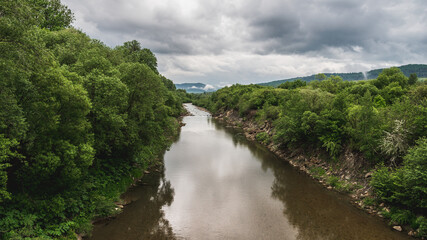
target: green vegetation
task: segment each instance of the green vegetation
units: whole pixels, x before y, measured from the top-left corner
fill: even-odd
[[[414,213],[425,213],[427,206],[427,138],[422,138],[417,141],[416,146],[412,147],[404,157],[404,162],[399,168],[391,170],[383,166],[374,173],[372,181],[372,185],[375,189],[379,199],[392,205],[397,207],[385,215],[390,218],[392,222],[396,222],[399,224],[406,224],[415,225],[414,230],[421,226],[425,229],[418,230],[422,237],[427,235],[427,220],[423,217],[417,217]]]
[[[261,132],[256,135],[256,140],[263,143],[264,144],[268,144],[270,143],[270,139],[268,134],[265,132]]]
[[[88,233],[93,218],[107,216],[113,213],[120,193],[128,187],[134,177],[141,176],[142,170],[155,162],[156,158],[171,141],[171,137],[177,133],[178,125],[176,118],[181,114],[181,93],[176,91],[173,82],[158,74],[156,56],[148,49],[143,49],[137,41],[127,42],[113,50],[97,40],[91,39],[81,32],[69,27],[74,17],[69,9],[57,0],[5,0],[0,6],[0,107],[0,236],[4,239],[26,239],[75,238],[74,233]]]
[[[307,82],[300,80],[302,79],[298,79],[295,81],[291,81],[285,82],[279,85],[278,88],[287,89],[292,90],[290,89],[294,89],[308,85],[307,84]]]
[[[414,74],[409,80],[398,67],[382,70],[377,79],[364,81],[343,81],[340,77],[330,76],[321,81],[312,81],[306,85],[299,81],[292,83],[285,83],[276,88],[257,85],[236,85],[221,89],[209,95],[201,95],[193,99],[194,104],[204,107],[217,114],[232,110],[236,112],[244,119],[255,121],[261,124],[265,121],[272,123],[274,130],[270,136],[265,133],[256,135],[256,139],[263,142],[271,138],[280,149],[295,148],[319,149],[328,153],[335,163],[339,163],[345,151],[352,151],[364,157],[358,160],[368,168],[381,165],[373,176],[372,185],[379,200],[404,211],[410,211],[413,215],[411,223],[419,227],[426,226],[424,215],[427,209],[427,139],[427,85],[425,81],[417,81]],[[326,177],[323,169],[310,169],[315,177],[325,179],[329,184],[346,191],[358,186],[351,186],[341,182],[335,177]],[[420,236],[425,236],[425,230],[418,229]],[[325,78],[319,74],[318,78]]]
[[[311,167],[309,170],[313,177],[317,179],[323,179],[326,174],[326,170],[322,169],[324,168],[318,167]]]
[[[376,199],[372,197],[367,197],[363,199],[364,206],[365,205],[370,206],[374,206],[376,203]]]

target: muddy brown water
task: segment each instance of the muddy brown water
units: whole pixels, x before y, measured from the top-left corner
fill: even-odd
[[[261,145],[246,140],[241,132],[228,128],[214,120],[205,112],[199,110],[190,104],[185,104],[186,108],[196,116],[185,116],[180,137],[164,155],[164,170],[151,172],[142,178],[142,184],[132,188],[122,196],[127,201],[131,201],[115,219],[95,225],[91,240],[125,239],[302,239],[337,239],[341,240],[350,239],[376,240],[381,239],[411,239],[403,233],[394,231],[381,219],[371,216],[351,205],[346,196],[326,189],[273,154]]]

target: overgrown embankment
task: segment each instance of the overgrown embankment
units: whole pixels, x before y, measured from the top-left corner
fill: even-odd
[[[143,48],[138,41],[127,42],[113,49],[75,29],[70,26],[73,16],[70,10],[59,1],[18,1],[3,1],[0,5],[0,80],[0,239],[76,239],[76,233],[85,234],[90,232],[92,219],[112,215],[116,210],[115,202],[123,191],[149,166],[155,163],[157,158],[172,141],[179,129],[178,118],[182,112],[181,97],[184,93],[177,91],[172,81],[160,75],[157,70],[157,59],[149,49]]]
[[[358,206],[371,212],[390,219],[390,223],[396,230],[407,230],[410,235],[426,236],[427,222],[425,218],[427,193],[427,142],[426,138],[427,108],[427,84],[406,78],[397,68],[385,69],[376,80],[369,81],[347,82],[333,76],[328,79],[307,83],[300,81],[285,84],[278,88],[264,87],[253,85],[245,86],[237,85],[222,89],[210,95],[199,95],[192,100],[195,104],[207,108],[217,117],[245,130],[247,137],[263,143],[280,156],[329,187],[344,192],[348,192]]]
[[[353,200],[357,203],[365,197],[372,195],[371,187],[369,184],[369,180],[372,174],[370,167],[363,164],[360,160],[360,155],[348,150],[337,160],[331,160],[327,152],[318,148],[300,147],[286,148],[282,148],[277,144],[269,140],[274,134],[275,130],[271,122],[267,121],[260,123],[256,121],[248,119],[244,120],[234,110],[230,110],[216,115],[213,117],[225,122],[229,126],[243,129],[246,138],[263,144],[271,151],[281,158],[285,160],[295,167],[316,179],[324,185],[331,189],[333,188],[339,191],[347,193],[351,193]],[[377,212],[372,207],[368,208],[373,213]]]

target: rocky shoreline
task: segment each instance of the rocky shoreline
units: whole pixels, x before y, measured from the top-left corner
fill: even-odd
[[[219,114],[213,115],[213,118],[220,120],[230,127],[242,129],[246,138],[252,141],[256,141],[264,145],[281,159],[286,161],[299,170],[303,172],[321,184],[327,189],[340,192],[349,196],[353,205],[366,212],[384,219],[382,212],[389,212],[391,208],[383,203],[376,204],[374,200],[374,194],[372,188],[369,184],[374,169],[372,167],[368,168],[365,166],[370,166],[364,159],[362,155],[355,153],[348,149],[344,151],[344,154],[340,157],[338,161],[328,160],[328,154],[318,149],[281,149],[272,142],[262,142],[257,140],[257,134],[264,132],[270,136],[274,135],[274,128],[271,122],[266,121],[261,124],[253,121],[240,118],[238,112],[230,110]],[[396,224],[390,224],[391,228],[400,232],[405,232],[410,236],[415,237],[417,233],[408,226],[400,226]],[[207,111],[206,109],[201,108],[202,110]]]

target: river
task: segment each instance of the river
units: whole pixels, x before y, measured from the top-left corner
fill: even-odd
[[[391,239],[410,239],[404,234],[393,230],[379,218],[371,216],[351,205],[346,196],[326,189],[304,174],[298,171],[257,143],[247,141],[241,132],[231,129],[211,118],[209,114],[199,110],[191,104],[184,105],[194,116],[184,117],[183,121],[186,125],[182,127],[179,138],[164,155],[164,167],[159,171],[154,171],[144,176],[140,185],[131,188],[122,196],[124,200],[130,202],[116,218],[96,225],[90,239],[94,240],[123,239],[297,239],[303,240],[322,239],[361,239],[366,240]]]

